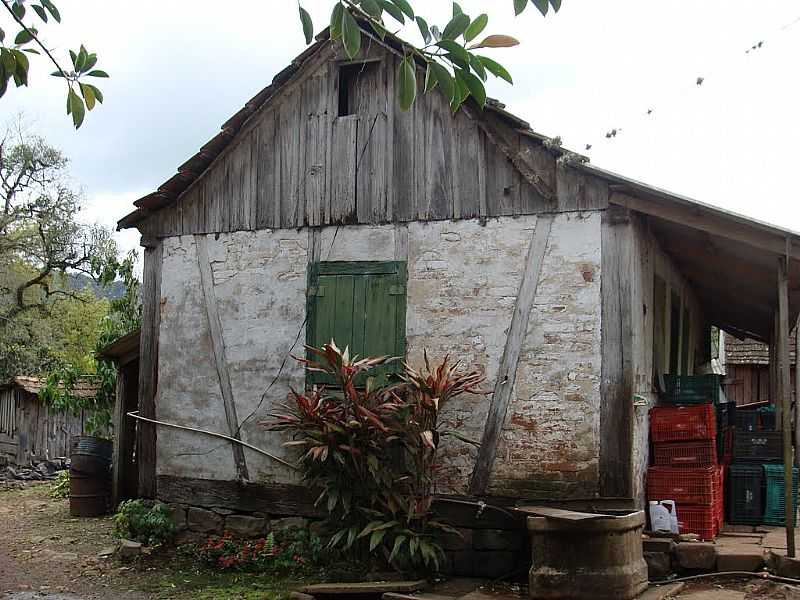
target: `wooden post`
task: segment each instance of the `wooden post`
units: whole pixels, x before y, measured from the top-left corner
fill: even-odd
[[[500,433],[504,424],[516,378],[516,374],[523,343],[527,334],[529,318],[533,307],[541,271],[547,248],[553,221],[553,215],[538,215],[527,258],[526,267],[521,283],[503,355],[498,370],[497,377],[481,444],[472,477],[470,491],[474,495],[481,495],[486,492],[499,441]]]
[[[778,367],[780,376],[778,382],[782,412],[783,451],[787,548],[788,557],[795,557],[794,521],[795,517],[795,501],[793,497],[793,479],[794,461],[792,455],[791,390],[790,366],[789,357],[788,284],[788,273],[786,259],[780,258],[778,268]]]
[[[782,398],[780,394],[780,379],[779,364],[780,360],[779,345],[779,313],[777,310],[775,313],[771,339],[769,349],[769,378],[770,382],[769,391],[770,395],[769,399],[770,403],[775,409],[775,422],[776,430],[782,430]]]
[[[800,413],[800,361],[797,359],[800,359],[800,315],[795,327],[795,382],[794,391],[795,405],[794,426],[795,448],[795,466],[800,467],[800,440]]]

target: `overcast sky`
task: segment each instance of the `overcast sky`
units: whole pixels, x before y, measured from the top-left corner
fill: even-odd
[[[513,87],[495,79],[488,90],[542,134],[561,137],[567,147],[590,155],[593,164],[709,203],[800,231],[796,169],[800,131],[800,79],[797,67],[800,50],[800,3],[795,0],[564,0],[561,12],[544,20],[533,7],[514,20],[511,0],[463,0],[460,5],[471,15],[489,11],[491,32],[513,34],[523,42],[518,48],[490,53],[507,66],[516,80]],[[21,110],[32,129],[63,150],[72,161],[72,175],[87,197],[85,219],[111,225],[132,209],[131,201],[155,189],[217,132],[220,126],[304,48],[295,2],[288,0],[243,0],[239,2],[170,1],[61,0],[62,27],[42,27],[46,41],[63,53],[82,42],[99,55],[98,67],[107,70],[113,78],[99,81],[106,100],[75,133],[64,111],[64,90],[42,59],[33,60],[30,89],[11,89],[0,102],[0,113],[9,118]],[[450,1],[416,0],[417,7],[443,24],[450,12]],[[331,0],[304,0],[319,29],[332,6]],[[123,248],[137,247],[139,234],[129,232],[118,237]],[[761,40],[763,47],[748,54],[744,51]],[[619,133],[609,141],[604,135],[615,127]],[[408,31],[407,40],[418,41],[416,31]]]

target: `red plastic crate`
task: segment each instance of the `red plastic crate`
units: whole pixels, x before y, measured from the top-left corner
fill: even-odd
[[[718,509],[716,505],[710,506],[677,505],[677,515],[680,534],[691,533],[698,535],[700,539],[710,541],[715,539],[720,529],[718,518]]]
[[[717,465],[717,458],[716,443],[712,440],[699,440],[701,441],[677,442],[659,442],[653,444],[653,464],[657,466],[688,468]]]
[[[719,499],[716,504],[717,510],[718,532],[722,530],[724,523],[724,510],[725,496],[724,492],[725,486],[725,471],[726,467],[722,465],[717,466],[718,472],[718,481]]]
[[[719,457],[719,462],[724,465],[731,465],[733,458],[733,436],[734,430],[730,426],[722,432],[718,431],[718,435],[724,436],[723,447],[723,455]]]
[[[715,466],[692,468],[677,468],[656,466],[648,469],[647,486],[647,495],[649,500],[673,500],[678,504],[711,506],[721,499],[719,467]]]
[[[655,407],[650,410],[650,419],[651,441],[656,442],[702,440],[714,440],[716,436],[716,418],[713,405],[703,404],[704,405],[665,407]]]

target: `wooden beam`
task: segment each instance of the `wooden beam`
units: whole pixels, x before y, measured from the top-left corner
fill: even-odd
[[[786,243],[785,234],[773,233],[764,230],[763,225],[754,223],[750,225],[740,222],[732,217],[711,214],[710,209],[699,205],[682,205],[675,201],[648,199],[646,200],[615,191],[610,196],[609,202],[633,210],[729,239],[741,242],[760,249],[782,256],[786,254]],[[791,248],[791,258],[800,260],[800,251],[794,243]]]
[[[778,300],[779,368],[780,372],[779,385],[783,416],[782,420],[785,503],[786,532],[787,540],[787,556],[794,558],[796,551],[795,547],[794,526],[796,507],[796,500],[793,496],[794,487],[793,482],[794,461],[792,454],[792,445],[793,441],[791,411],[791,385],[790,370],[788,300],[788,267],[786,257],[778,260]]]
[[[124,444],[128,442],[126,439],[125,420],[125,399],[126,377],[123,368],[118,368],[116,376],[116,387],[115,402],[113,418],[113,427],[114,433],[112,463],[112,509],[116,510],[120,500],[121,491],[125,475],[123,464],[123,452]]]
[[[206,235],[196,235],[195,239],[197,250],[197,257],[204,300],[211,337],[213,354],[223,400],[226,418],[230,437],[240,439],[239,423],[228,369],[221,323],[214,289],[213,276],[210,263]],[[231,441],[233,456],[239,480],[246,481],[249,477],[243,446]]]
[[[478,496],[486,493],[492,468],[496,455],[500,432],[503,427],[515,382],[517,369],[523,343],[527,333],[529,321],[535,298],[554,218],[554,215],[540,215],[537,219],[514,311],[498,373],[483,435],[470,486],[470,492]]]
[[[628,212],[617,207],[610,207],[603,213],[602,226],[601,298],[602,302],[601,354],[600,463],[600,495],[610,497],[630,497],[633,493],[633,466],[632,462],[633,442],[633,337],[631,273],[633,268],[632,233]]]
[[[795,326],[795,337],[796,345],[795,350],[796,354],[795,365],[795,415],[794,426],[795,448],[795,466],[800,467],[800,359],[800,318],[799,316]]]
[[[151,419],[156,419],[156,398],[158,378],[158,359],[161,295],[162,245],[159,240],[154,246],[149,246],[144,249],[144,264],[142,284],[142,310],[140,347],[139,396],[139,411],[142,416]],[[156,451],[157,437],[156,426],[151,423],[141,422],[138,427],[137,454],[137,461],[139,473],[139,496],[146,498],[154,498],[156,494]]]

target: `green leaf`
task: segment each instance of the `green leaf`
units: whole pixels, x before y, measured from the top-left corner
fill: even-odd
[[[73,50],[69,50],[69,52],[73,66],[77,71],[76,65],[77,59],[78,61],[78,56]]]
[[[14,55],[10,49],[2,48],[0,51],[0,61],[3,67],[7,73],[14,73],[16,70],[16,60]]]
[[[361,31],[356,21],[349,10],[344,10],[342,18],[342,32],[343,42],[346,54],[350,59],[354,59],[359,54],[361,47]]]
[[[415,14],[413,9],[407,0],[390,0],[395,5],[410,19],[415,19]]]
[[[381,8],[376,0],[361,0],[360,7],[368,14],[379,21],[382,17],[382,10]]]
[[[383,529],[379,530],[373,532],[370,538],[370,543],[369,548],[372,552],[381,542],[385,536],[388,530]]]
[[[85,107],[83,102],[80,97],[76,94],[74,90],[70,89],[68,96],[68,108],[69,106],[68,114],[72,114],[73,123],[76,129],[80,128],[83,122],[85,114]]]
[[[428,62],[426,73],[424,89],[424,93],[428,93],[436,87],[438,83],[438,81],[432,69],[432,64]]]
[[[81,46],[76,59],[75,66],[76,71],[80,73],[84,70],[85,65],[88,58],[88,53],[83,45]]]
[[[46,12],[44,8],[41,6],[33,4],[32,7],[42,21],[46,23],[48,21],[48,17]]]
[[[550,3],[556,13],[559,11],[561,7],[561,0],[550,0]]]
[[[543,16],[546,16],[549,6],[548,0],[530,0],[537,8]]]
[[[435,45],[447,51],[455,60],[455,62],[461,63],[466,69],[469,64],[469,55],[465,49],[459,44],[451,40],[442,40]]]
[[[514,0],[514,10],[516,16],[520,15],[526,8],[528,4],[529,0]]]
[[[11,9],[13,14],[19,19],[22,20],[25,15],[25,8],[23,2],[15,1],[12,5]]]
[[[24,52],[32,54],[40,55],[41,54],[37,49],[31,48],[26,48],[22,50]]]
[[[400,549],[407,539],[407,536],[403,535],[400,535],[395,538],[392,550],[388,559],[388,563],[392,563],[394,559],[397,555],[399,553]]]
[[[94,108],[96,100],[94,93],[90,86],[89,86],[80,82],[79,86],[87,108],[90,112]]]
[[[97,62],[97,57],[95,53],[90,53],[87,57],[85,64],[83,66],[82,71],[84,72],[88,71],[94,67]]]
[[[485,106],[487,99],[485,88],[480,79],[470,72],[464,71],[461,73],[465,83],[471,95],[482,109]]]
[[[1,27],[0,29],[0,43],[2,43],[4,41],[5,37],[5,33],[3,29]]]
[[[401,61],[398,71],[398,97],[401,109],[407,111],[412,107],[416,97],[417,87],[415,68],[411,58],[407,57]]]
[[[24,29],[19,32],[15,38],[14,43],[16,45],[23,45],[28,43],[33,40],[33,35],[26,29]]]
[[[458,16],[456,15],[464,14],[463,11],[460,6],[457,2],[453,2],[452,5],[452,13],[453,17]]]
[[[449,101],[452,101],[453,95],[454,97],[455,87],[454,80],[449,72],[445,67],[438,63],[432,61],[429,65],[435,76],[440,88]]]
[[[511,74],[500,64],[487,56],[478,55],[478,58],[486,69],[495,76],[503,79],[513,85],[513,80]]]
[[[481,14],[471,23],[464,33],[464,37],[467,42],[471,41],[479,35],[484,30],[488,23],[488,15],[484,14]]]
[[[428,24],[424,18],[418,16],[415,20],[425,43],[428,44],[432,41],[432,36]]]
[[[444,40],[454,40],[465,32],[470,23],[469,17],[462,13],[452,18],[443,31],[442,36]]]
[[[19,74],[20,70],[24,72],[24,79],[27,83],[27,74],[29,67],[29,62],[27,57],[21,50],[12,49],[11,52],[16,60],[16,69]]]
[[[58,10],[51,0],[41,0],[42,5],[46,7],[53,18],[59,23],[61,22],[60,14]]]
[[[462,75],[463,71],[461,70],[456,70],[454,80],[454,93],[451,102],[451,108],[454,113],[456,112],[469,95],[469,90]]]
[[[63,75],[61,71],[55,71],[51,73],[51,76],[58,77],[64,77],[64,73]]]
[[[487,81],[487,73],[485,68],[479,58],[475,55],[470,54],[470,65],[472,69],[482,81]]]
[[[89,72],[88,71],[87,76],[96,77],[108,78],[109,76],[105,71],[101,70],[93,70]]]
[[[332,40],[336,40],[342,37],[342,28],[344,8],[341,3],[337,2],[334,7],[331,15],[330,30],[330,36]]]
[[[310,14],[302,6],[298,6],[299,10],[299,14],[305,39],[307,44],[311,44],[313,40],[313,23]]]
[[[392,18],[402,24],[406,23],[405,22],[405,18],[402,10],[398,7],[392,3],[386,0],[378,0],[381,7],[392,16]]]

